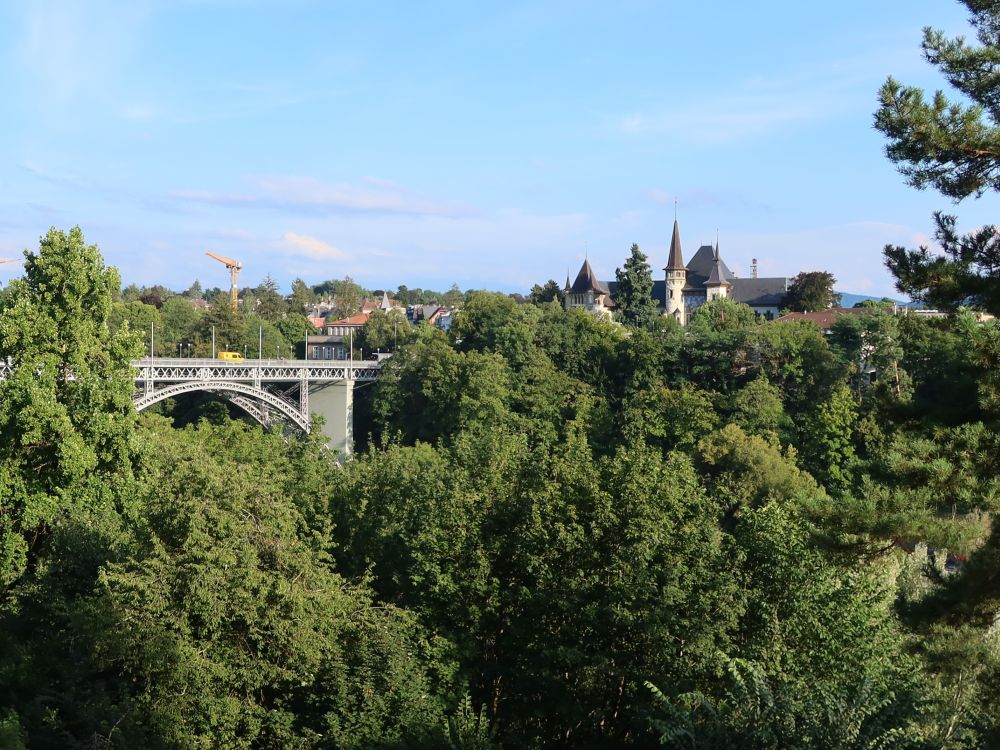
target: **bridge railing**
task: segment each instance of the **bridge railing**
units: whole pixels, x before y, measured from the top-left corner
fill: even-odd
[[[137,382],[149,380],[162,381],[249,381],[253,382],[332,381],[371,381],[378,378],[382,362],[373,360],[313,360],[247,359],[239,362],[202,358],[148,358],[132,361],[139,372]]]

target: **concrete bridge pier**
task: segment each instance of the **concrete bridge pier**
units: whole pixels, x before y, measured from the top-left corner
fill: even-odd
[[[349,457],[353,452],[353,398],[354,380],[321,383],[309,386],[308,409],[313,414],[322,416],[324,420],[323,431],[327,438],[329,447],[338,451],[342,459]]]

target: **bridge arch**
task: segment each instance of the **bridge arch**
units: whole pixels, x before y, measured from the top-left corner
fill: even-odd
[[[135,410],[140,411],[156,403],[175,396],[196,391],[203,391],[220,395],[238,406],[265,427],[271,426],[264,410],[257,407],[253,400],[261,402],[267,406],[272,407],[280,414],[304,432],[309,432],[311,425],[310,419],[304,415],[292,404],[280,396],[268,390],[251,385],[235,382],[184,382],[171,384],[150,393],[139,395],[134,400]]]

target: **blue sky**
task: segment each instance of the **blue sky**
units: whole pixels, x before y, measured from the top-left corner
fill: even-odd
[[[227,270],[203,255],[208,249],[243,261],[242,284],[253,286],[269,273],[286,288],[297,275],[312,283],[347,275],[372,288],[460,286],[518,291],[577,270],[586,253],[601,277],[610,279],[635,241],[659,270],[665,263],[676,198],[685,253],[719,236],[723,258],[739,275],[749,275],[751,257],[759,258],[761,275],[792,275],[803,270],[831,270],[843,291],[890,295],[893,283],[880,263],[883,244],[926,244],[934,209],[956,210],[965,229],[990,221],[995,196],[954,206],[936,193],[909,189],[882,154],[883,139],[870,127],[878,87],[889,73],[909,84],[940,86],[918,49],[923,25],[968,33],[962,6],[950,0],[730,3],[629,2],[377,3],[227,0],[42,1],[0,4],[0,96],[0,256],[16,257],[50,227],[80,226],[128,282],[186,288],[196,277],[206,286],[227,286]],[[0,283],[20,271],[14,264],[0,265]]]

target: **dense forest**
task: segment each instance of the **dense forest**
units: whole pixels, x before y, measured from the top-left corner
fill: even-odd
[[[268,432],[221,409],[192,410],[180,402],[136,414],[131,360],[144,352],[147,314],[170,301],[137,300],[78,229],[48,232],[0,301],[0,665],[0,748],[535,748],[959,749],[1000,747],[1000,527],[995,520],[1000,492],[1000,323],[981,312],[1000,314],[1000,230],[989,226],[961,236],[955,217],[937,215],[938,252],[889,246],[883,254],[902,291],[950,313],[945,318],[902,313],[876,303],[838,319],[827,333],[810,321],[760,322],[750,309],[723,298],[698,307],[686,328],[650,311],[647,269],[636,246],[620,279],[633,290],[615,322],[559,306],[555,284],[535,288],[528,304],[490,292],[466,295],[449,331],[415,327],[387,362],[379,382],[356,393],[357,456],[346,462],[325,447],[321,433]],[[1000,56],[1000,12],[993,1],[966,0],[978,45],[926,29],[923,52],[960,94],[956,102],[887,80],[874,124],[888,139],[887,153],[911,183],[959,199],[1000,189],[1000,109],[995,69]],[[237,342],[255,322],[218,304]],[[281,332],[294,306],[272,322],[286,346],[298,339],[302,320]]]
[[[382,747],[962,748],[1000,743],[1000,671],[994,627],[997,565],[989,515],[996,505],[999,400],[995,353],[1000,327],[965,312],[944,320],[897,314],[878,304],[841,319],[827,335],[811,322],[767,323],[725,298],[700,307],[685,330],[662,316],[642,327],[624,326],[552,303],[520,304],[499,293],[472,295],[447,334],[427,325],[392,357],[376,386],[358,391],[359,456],[343,465],[315,436],[271,433],[221,412],[179,428],[169,413],[134,413],[129,359],[143,351],[142,333],[125,324],[108,329],[120,281],[78,231],[51,231],[27,258],[24,275],[0,294],[0,353],[15,369],[0,385],[0,578],[4,587],[0,624],[0,746],[35,748]]]

